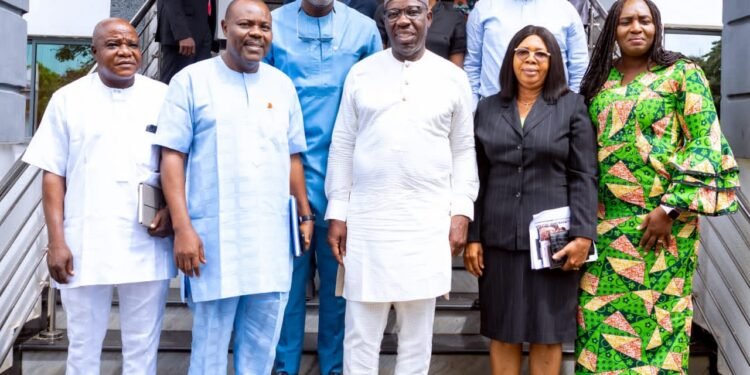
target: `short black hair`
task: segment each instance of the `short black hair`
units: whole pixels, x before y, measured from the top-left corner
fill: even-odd
[[[515,50],[522,41],[528,37],[533,35],[537,36],[542,40],[550,54],[547,75],[543,86],[541,95],[547,103],[555,103],[558,99],[569,91],[564,65],[560,48],[553,34],[545,28],[540,26],[528,25],[523,28],[515,34],[509,43],[502,64],[500,72],[499,81],[501,89],[500,93],[500,97],[504,100],[508,101],[516,98],[518,90],[518,80],[514,72],[513,65],[513,61],[515,54]]]

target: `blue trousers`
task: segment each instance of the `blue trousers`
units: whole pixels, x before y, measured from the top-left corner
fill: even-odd
[[[344,299],[340,297],[335,297],[336,276],[338,265],[327,243],[327,228],[315,226],[311,249],[302,256],[294,259],[294,268],[291,289],[278,345],[276,351],[275,372],[284,371],[291,375],[298,375],[304,339],[306,306],[306,285],[310,278],[313,271],[313,260],[316,260],[320,283],[319,297],[320,301],[317,344],[319,365],[322,374],[326,375],[332,372],[342,372],[343,362],[343,347],[345,312],[346,304]]]
[[[190,303],[190,307],[193,312],[193,331],[189,375],[218,374],[227,374],[228,346],[233,335],[233,347],[234,365],[235,373],[251,375],[270,374],[273,364],[276,346],[279,336],[283,314],[287,301],[287,293],[274,292],[270,293],[255,294],[204,302]]]

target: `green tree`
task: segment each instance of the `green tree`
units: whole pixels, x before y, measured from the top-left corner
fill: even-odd
[[[691,57],[704,71],[709,82],[711,91],[713,96],[714,103],[718,112],[720,112],[721,92],[721,53],[722,45],[720,39],[712,44],[711,50],[706,54],[700,57]]]

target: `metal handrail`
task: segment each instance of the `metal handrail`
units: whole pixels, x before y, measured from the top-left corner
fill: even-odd
[[[22,161],[20,156],[14,163],[9,170],[5,175],[0,182],[0,201],[6,196],[20,176],[22,175],[28,166],[28,164]]]
[[[692,35],[722,36],[723,26],[701,25],[675,24],[665,24],[664,27],[665,33],[669,34]]]
[[[40,172],[37,168],[32,169],[19,158],[0,182],[0,206],[5,207],[0,222],[4,227],[3,247],[0,251],[0,262],[5,261],[4,269],[9,270],[0,281],[0,294],[7,304],[3,306],[0,316],[0,329],[7,329],[17,322],[23,324],[16,319],[25,319],[29,316],[26,306],[31,292],[29,289],[32,281],[42,275],[38,273],[46,255],[40,249],[40,239],[43,235],[44,225],[36,221],[30,227],[28,224],[40,210],[41,198],[39,190],[31,189],[34,184],[40,182]],[[3,339],[4,343],[0,353],[0,361],[7,357],[6,345],[7,341]],[[20,292],[16,286],[25,285]],[[20,330],[13,330],[15,338]],[[33,289],[41,288],[41,285],[34,285]],[[39,220],[38,215],[34,220]]]

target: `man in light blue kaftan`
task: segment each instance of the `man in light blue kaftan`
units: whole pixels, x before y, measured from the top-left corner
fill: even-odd
[[[306,150],[302,114],[293,83],[281,71],[260,61],[271,44],[271,22],[269,9],[259,0],[233,1],[222,24],[228,40],[227,49],[220,56],[191,65],[173,77],[159,118],[155,144],[162,146],[162,183],[175,228],[175,256],[178,266],[186,275],[186,292],[194,316],[190,374],[226,374],[229,341],[233,337],[234,370],[238,374],[270,374],[291,282],[290,221],[288,208],[290,191],[298,200],[300,213],[309,212],[304,186],[304,178],[298,153]],[[311,235],[311,226],[305,235]]]
[[[313,270],[314,260],[320,276],[318,336],[318,352],[321,374],[342,373],[345,300],[334,293],[338,263],[332,255],[326,239],[327,225],[323,218],[327,204],[324,189],[324,184],[331,137],[347,73],[355,63],[382,49],[382,42],[374,21],[342,3],[329,0],[296,0],[272,12],[274,37],[271,49],[265,61],[286,73],[295,84],[302,108],[308,149],[302,156],[308,195],[316,221],[311,251],[295,259],[292,285],[276,355],[275,370],[277,374],[296,375],[299,371],[304,335],[306,286]]]

